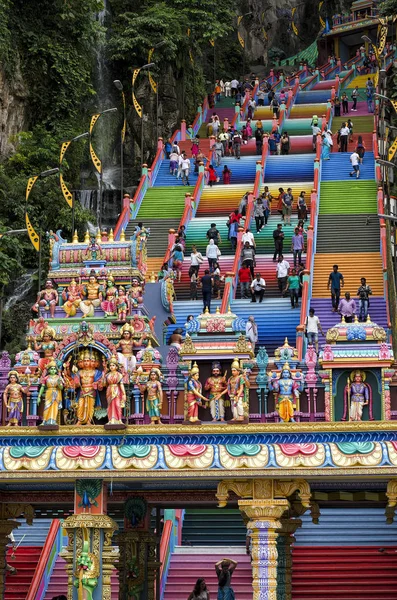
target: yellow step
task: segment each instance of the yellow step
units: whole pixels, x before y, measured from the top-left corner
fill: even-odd
[[[331,273],[334,263],[338,265],[339,271],[344,277],[344,292],[348,291],[355,295],[360,284],[361,277],[365,277],[368,285],[370,285],[375,296],[383,296],[384,292],[382,260],[380,253],[348,253],[318,254],[315,255],[314,268],[314,275],[312,296],[316,298],[322,298],[328,296],[327,286],[329,274]]]

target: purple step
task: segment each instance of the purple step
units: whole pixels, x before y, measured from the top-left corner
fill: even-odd
[[[216,112],[220,120],[222,126],[222,121],[227,117],[230,123],[235,113],[235,111],[234,107],[221,108],[217,109],[216,106],[212,109],[209,109],[207,115],[207,122],[209,122],[213,113]]]
[[[332,312],[331,296],[328,298],[311,298],[310,307],[315,309],[315,314],[319,317],[324,333],[340,321],[340,314]],[[368,312],[372,321],[385,328],[387,327],[386,301],[381,297],[372,297],[370,300],[370,304]],[[357,310],[360,309],[356,298]]]

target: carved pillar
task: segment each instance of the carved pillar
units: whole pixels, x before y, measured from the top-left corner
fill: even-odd
[[[133,598],[135,600],[155,600],[155,584],[157,571],[161,565],[156,558],[156,547],[157,539],[155,534],[149,531],[150,517],[145,499],[140,497],[130,497],[124,505],[124,531],[117,536],[117,541],[120,551],[120,555],[118,567],[119,571],[119,599]]]
[[[31,525],[33,521],[34,513],[33,509],[30,505],[24,504],[0,504],[0,599],[4,599],[5,587],[6,561],[6,554],[7,546],[10,541],[8,537],[12,532],[15,529],[19,527],[20,523],[14,519],[22,515],[24,515],[28,524]]]
[[[291,510],[291,502],[294,498],[295,492],[299,491],[298,495],[303,512],[310,508],[310,487],[307,481],[303,480],[244,479],[239,480],[224,480],[219,483],[217,493],[220,507],[226,506],[230,490],[242,499],[238,500],[239,507],[245,517],[244,521],[248,520],[247,527],[250,533],[251,541],[253,580],[253,600],[291,600],[291,569],[292,565],[291,546],[293,539],[292,535],[301,524],[299,519],[282,518],[285,512]]]
[[[77,600],[87,594],[92,594],[92,600],[111,600],[111,576],[115,567],[114,563],[118,558],[118,554],[112,544],[112,537],[118,526],[111,518],[106,515],[106,488],[100,480],[78,480],[76,484],[75,499],[75,514],[67,518],[64,523],[68,536],[68,547],[61,553],[67,564],[66,569],[68,576],[68,600]]]

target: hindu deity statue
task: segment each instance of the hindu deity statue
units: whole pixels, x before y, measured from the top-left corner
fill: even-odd
[[[117,290],[114,284],[114,278],[110,274],[107,278],[107,285],[104,294],[105,299],[101,303],[101,307],[105,314],[105,317],[112,316],[116,315],[116,308]]]
[[[203,405],[202,401],[207,402],[207,398],[202,393],[202,385],[199,380],[199,368],[195,362],[191,370],[190,370],[186,385],[185,403],[187,408],[187,414],[186,419],[193,423],[195,422],[199,422],[198,413],[198,407]]]
[[[35,304],[32,308],[40,317],[40,308],[50,312],[51,317],[54,318],[55,314],[55,309],[58,303],[58,293],[54,287],[52,280],[47,280],[45,288],[38,293],[37,300]]]
[[[66,317],[73,317],[77,314],[77,310],[80,306],[82,299],[81,286],[77,284],[74,278],[73,278],[67,288],[67,289],[62,292],[62,297],[64,301],[63,308],[66,314]]]
[[[40,405],[44,393],[44,408],[42,425],[58,425],[58,416],[59,410],[62,406],[62,391],[64,386],[64,382],[57,368],[55,361],[52,361],[47,364],[47,373],[41,380],[41,386],[38,394],[37,405]]]
[[[89,276],[89,280],[87,284],[83,286],[82,293],[83,299],[80,303],[80,309],[83,313],[83,317],[90,317],[94,316],[95,307],[96,308],[100,306],[102,300],[102,296],[101,287],[95,274],[96,273],[91,272]]]
[[[152,423],[157,423],[161,424],[161,412],[163,397],[163,392],[161,383],[162,377],[161,371],[157,368],[152,368],[147,376],[144,373],[142,367],[138,367],[137,372],[136,383],[143,395],[147,391],[146,404],[146,409]]]
[[[89,541],[84,539],[82,550],[76,561],[76,571],[74,574],[75,578],[73,581],[73,585],[78,589],[78,600],[92,600],[94,591],[98,584],[98,579],[100,572],[99,562],[97,556],[89,551]]]
[[[34,347],[36,351],[40,351],[44,353],[44,357],[39,359],[38,364],[42,372],[43,372],[47,365],[53,358],[53,356],[57,348],[57,343],[55,340],[55,330],[52,328],[47,326],[41,331],[39,343],[37,340],[34,343]]]
[[[124,369],[125,373],[130,375],[136,369],[136,359],[133,353],[134,347],[142,346],[143,340],[147,337],[147,333],[143,333],[139,340],[133,340],[134,328],[131,324],[127,323],[121,327],[121,338],[116,348],[118,351],[118,358]],[[128,375],[125,381],[126,383],[128,380]]]
[[[102,257],[103,252],[101,247],[99,243],[96,241],[95,237],[91,237],[90,242],[84,253],[85,260],[86,259],[96,261],[101,259]]]
[[[136,309],[140,303],[141,305],[143,301],[143,287],[140,282],[138,278],[133,278],[131,282],[131,286],[128,291],[128,295],[131,301],[131,306]]]
[[[212,374],[205,383],[204,389],[209,392],[210,410],[213,421],[224,421],[224,401],[222,397],[215,399],[219,393],[227,389],[226,374],[222,377],[221,372],[221,367],[220,362],[216,361],[212,363]]]
[[[303,385],[303,378],[297,379],[292,377],[288,362],[286,362],[283,367],[280,375],[278,377],[276,372],[271,373],[269,380],[269,389],[275,392],[276,410],[278,413],[282,422],[295,422],[294,416],[295,410],[299,401],[300,391],[302,391]]]
[[[64,365],[64,380],[69,389],[78,389],[76,400],[77,400],[77,425],[81,425],[92,424],[95,408],[100,406],[99,390],[103,389],[104,380],[102,371],[98,369],[99,363],[98,353],[87,348],[79,352],[78,356],[77,365],[70,368],[71,356]]]
[[[249,400],[248,396],[249,392],[249,381],[247,372],[240,367],[239,359],[235,359],[232,363],[231,368],[231,376],[228,380],[226,389],[214,398],[218,400],[227,393],[230,399],[233,416],[232,421],[244,421],[248,416],[248,408]]]
[[[130,310],[130,301],[123,286],[118,287],[118,295],[116,301],[117,317],[118,321],[125,322]]]
[[[117,356],[113,356],[108,363],[108,371],[105,376],[106,393],[107,405],[108,423],[112,425],[123,424],[122,419],[122,408],[124,408],[126,404],[126,393],[123,381],[123,377],[120,371],[120,367]]]
[[[347,379],[347,385],[345,386],[344,395],[345,406],[348,408],[350,421],[362,421],[363,407],[368,405],[372,399],[372,390],[368,384],[364,383],[366,376],[364,372],[359,370],[354,370]]]
[[[4,391],[3,396],[3,400],[8,412],[8,426],[18,426],[22,418],[23,408],[23,394],[27,394],[29,390],[29,385],[25,387],[19,383],[19,373],[15,370],[11,370],[8,374],[8,380],[9,382]]]
[[[135,240],[136,263],[139,270],[144,274],[146,273],[147,269],[147,241],[150,234],[150,228],[145,228],[142,222],[140,222],[136,227],[132,239]]]

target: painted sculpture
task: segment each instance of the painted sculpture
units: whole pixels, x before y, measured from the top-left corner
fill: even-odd
[[[200,423],[198,416],[198,407],[203,405],[203,401],[207,403],[207,398],[202,393],[202,385],[199,380],[199,369],[196,362],[189,372],[189,375],[187,380],[185,394],[186,420],[192,423]]]
[[[64,386],[64,382],[58,371],[55,361],[52,361],[47,364],[47,374],[41,380],[41,386],[38,394],[37,403],[39,406],[40,404],[44,393],[44,408],[42,425],[46,426],[58,424],[58,416],[59,410],[62,406],[62,393]]]
[[[94,591],[98,584],[98,578],[100,574],[99,562],[97,557],[93,553],[89,552],[89,543],[86,539],[83,543],[83,547],[81,552],[77,559],[75,578],[73,582],[78,591],[78,600],[92,600]]]
[[[107,404],[108,424],[113,425],[122,424],[122,410],[126,404],[126,393],[123,381],[123,377],[119,369],[119,363],[116,356],[113,356],[110,360],[108,364],[109,371],[105,374],[106,396]]]
[[[62,299],[64,300],[63,309],[66,313],[66,317],[73,317],[77,314],[77,310],[80,306],[82,299],[81,290],[81,286],[77,284],[75,279],[72,279],[67,289],[62,292]]]
[[[136,359],[133,353],[134,347],[142,346],[143,341],[146,337],[146,333],[142,335],[139,340],[133,340],[134,328],[131,324],[127,323],[121,327],[121,338],[116,348],[118,351],[118,358],[123,367],[126,374],[131,375],[136,367]],[[126,383],[128,380],[128,376],[123,379]]]
[[[130,301],[127,295],[123,286],[120,286],[118,290],[118,295],[116,301],[117,319],[121,322],[125,322],[130,311]]]
[[[101,307],[105,314],[105,317],[114,316],[116,313],[116,308],[117,290],[114,284],[114,279],[112,275],[108,275],[107,280],[107,286],[104,294],[105,298],[101,303]]]
[[[23,395],[28,393],[29,389],[29,386],[24,387],[19,382],[19,375],[17,371],[11,370],[8,374],[8,380],[9,382],[4,391],[3,398],[4,403],[7,409],[8,421],[8,426],[18,426],[22,418],[23,408]]]
[[[215,399],[219,399],[227,393],[230,399],[233,416],[231,420],[232,422],[243,421],[248,417],[248,404],[249,382],[247,372],[242,369],[238,360],[236,359],[232,362],[231,369],[232,375],[228,380],[226,389],[215,397]]]
[[[276,409],[282,422],[295,422],[294,416],[296,408],[299,403],[299,395],[303,388],[303,377],[301,373],[297,374],[297,378],[292,377],[290,368],[288,363],[286,361],[279,376],[274,372],[270,373],[269,384],[269,389],[275,392],[275,397]]]
[[[77,404],[76,419],[77,417],[77,425],[81,425],[92,424],[95,408],[100,406],[99,390],[103,389],[103,373],[97,368],[99,364],[99,358],[97,353],[86,349],[79,353],[78,357],[77,366],[70,368],[71,356],[64,365],[64,376],[65,382],[70,389],[74,390],[78,390],[76,398]]]
[[[88,283],[83,287],[82,291],[83,295],[83,299],[80,304],[80,309],[83,313],[83,317],[90,317],[94,316],[95,307],[97,309],[100,305],[102,300],[102,292],[101,287],[96,276],[94,272],[90,272]]]
[[[44,352],[44,357],[39,359],[38,365],[43,372],[47,364],[52,361],[55,352],[57,348],[57,344],[55,340],[55,330],[49,326],[45,326],[42,330],[40,336],[40,340],[38,343],[37,339],[34,343],[34,347],[36,351]]]
[[[84,253],[84,256],[85,260],[97,261],[101,259],[103,254],[102,248],[101,248],[100,244],[96,241],[95,237],[92,237],[89,244],[86,249]]]
[[[130,300],[132,308],[137,308],[143,301],[143,287],[140,282],[138,278],[134,277],[131,282],[131,286],[128,291],[128,296]]]
[[[37,300],[32,309],[35,312],[40,316],[40,309],[42,309],[46,312],[50,312],[51,317],[54,318],[55,314],[55,309],[58,303],[58,293],[54,287],[52,280],[47,280],[45,288],[38,293]]]
[[[362,421],[363,413],[363,408],[371,403],[372,405],[372,391],[370,386],[365,383],[366,376],[364,372],[359,370],[353,370],[347,380],[347,384],[344,390],[344,415],[342,420],[346,420],[346,413],[349,413],[349,421]]]
[[[213,422],[214,421],[224,421],[225,410],[223,397],[217,398],[218,394],[227,388],[226,377],[226,372],[224,376],[221,375],[221,365],[218,361],[212,362],[212,375],[205,381],[204,389],[209,392],[210,409]]]
[[[161,371],[157,368],[152,368],[148,374],[144,374],[142,367],[137,368],[137,376],[135,381],[139,388],[142,394],[146,392],[147,393],[146,404],[146,409],[152,423],[161,423],[161,411],[163,399],[163,392],[161,383],[162,377]]]

